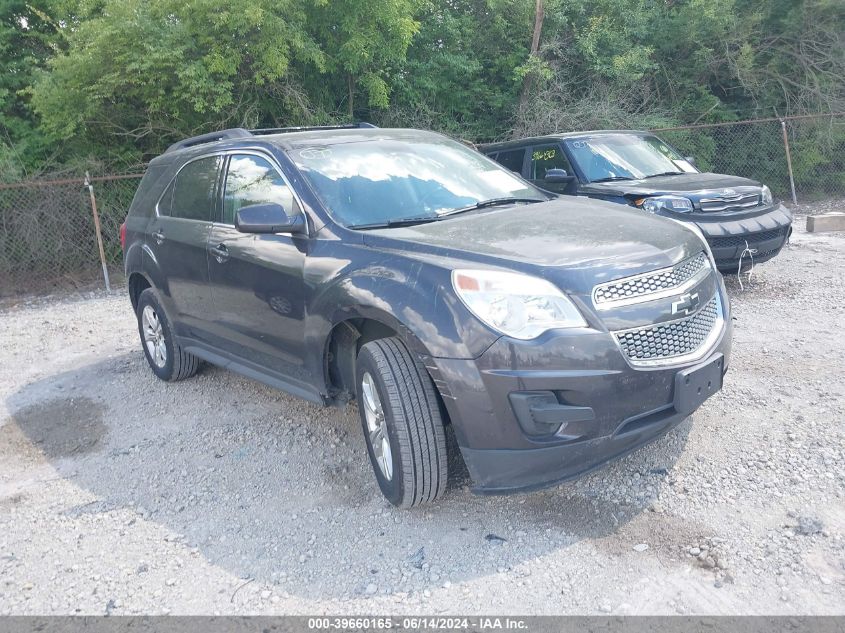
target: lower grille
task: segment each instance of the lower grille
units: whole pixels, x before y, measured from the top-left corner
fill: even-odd
[[[715,295],[704,307],[692,316],[662,324],[613,333],[623,352],[633,364],[669,360],[696,353],[705,343],[721,321],[719,298]]]
[[[757,243],[767,241],[781,237],[785,238],[788,227],[783,227],[776,229],[743,235],[709,238],[708,241],[712,248],[724,248],[745,246],[747,240],[749,247]]]

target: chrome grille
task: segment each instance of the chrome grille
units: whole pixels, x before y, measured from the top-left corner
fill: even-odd
[[[714,296],[703,308],[693,315],[682,319],[657,325],[616,332],[614,335],[623,352],[633,364],[660,361],[670,361],[675,358],[694,354],[705,344],[717,325],[722,322],[718,297]]]
[[[729,196],[723,195],[710,198],[701,198],[699,202],[700,206],[702,212],[717,212],[743,209],[757,207],[761,199],[759,191],[753,193],[746,193]]]
[[[675,290],[703,272],[710,270],[709,259],[703,251],[696,255],[673,266],[648,273],[606,283],[596,286],[593,292],[593,300],[596,307],[600,309],[607,308],[620,303],[632,303],[651,299],[654,294]]]

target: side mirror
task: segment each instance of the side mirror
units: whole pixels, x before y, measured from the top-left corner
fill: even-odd
[[[574,180],[574,176],[568,174],[566,170],[558,168],[552,168],[547,170],[544,177],[544,181],[548,183],[567,183]]]
[[[683,158],[685,159],[684,160],[694,167],[698,168],[697,167],[696,161],[694,157],[692,156],[687,156]]]
[[[281,205],[272,203],[244,206],[236,213],[235,226],[237,230],[244,233],[259,234],[290,233],[302,233],[305,228],[305,222],[302,213],[294,216],[289,216]]]

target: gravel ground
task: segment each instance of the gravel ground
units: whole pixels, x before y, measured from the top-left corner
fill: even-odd
[[[458,481],[439,505],[411,511],[394,510],[380,496],[369,466],[355,410],[321,409],[226,371],[206,366],[196,378],[176,385],[156,381],[142,357],[128,300],[122,294],[30,300],[0,308],[0,614],[206,614],[402,613],[845,614],[845,300],[845,233],[807,234],[799,215],[791,248],[740,284],[729,278],[735,321],[734,358],[723,391],[677,429],[650,446],[587,478],[543,492],[509,497],[476,498]]]

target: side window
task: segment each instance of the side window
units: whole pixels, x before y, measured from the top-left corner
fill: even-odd
[[[519,174],[522,173],[523,162],[525,153],[525,149],[520,149],[516,150],[504,151],[497,155],[496,160],[505,167]]]
[[[296,214],[292,192],[282,177],[271,163],[262,157],[251,155],[232,155],[226,177],[222,223],[233,225],[238,210],[249,205],[272,203],[280,204],[288,215]]]
[[[211,221],[215,204],[215,195],[218,175],[222,157],[209,157],[193,161],[184,166],[177,176],[173,186],[171,217],[202,221]]]
[[[547,170],[552,169],[565,169],[569,175],[573,175],[572,169],[560,145],[533,146],[529,180],[544,180]]]

